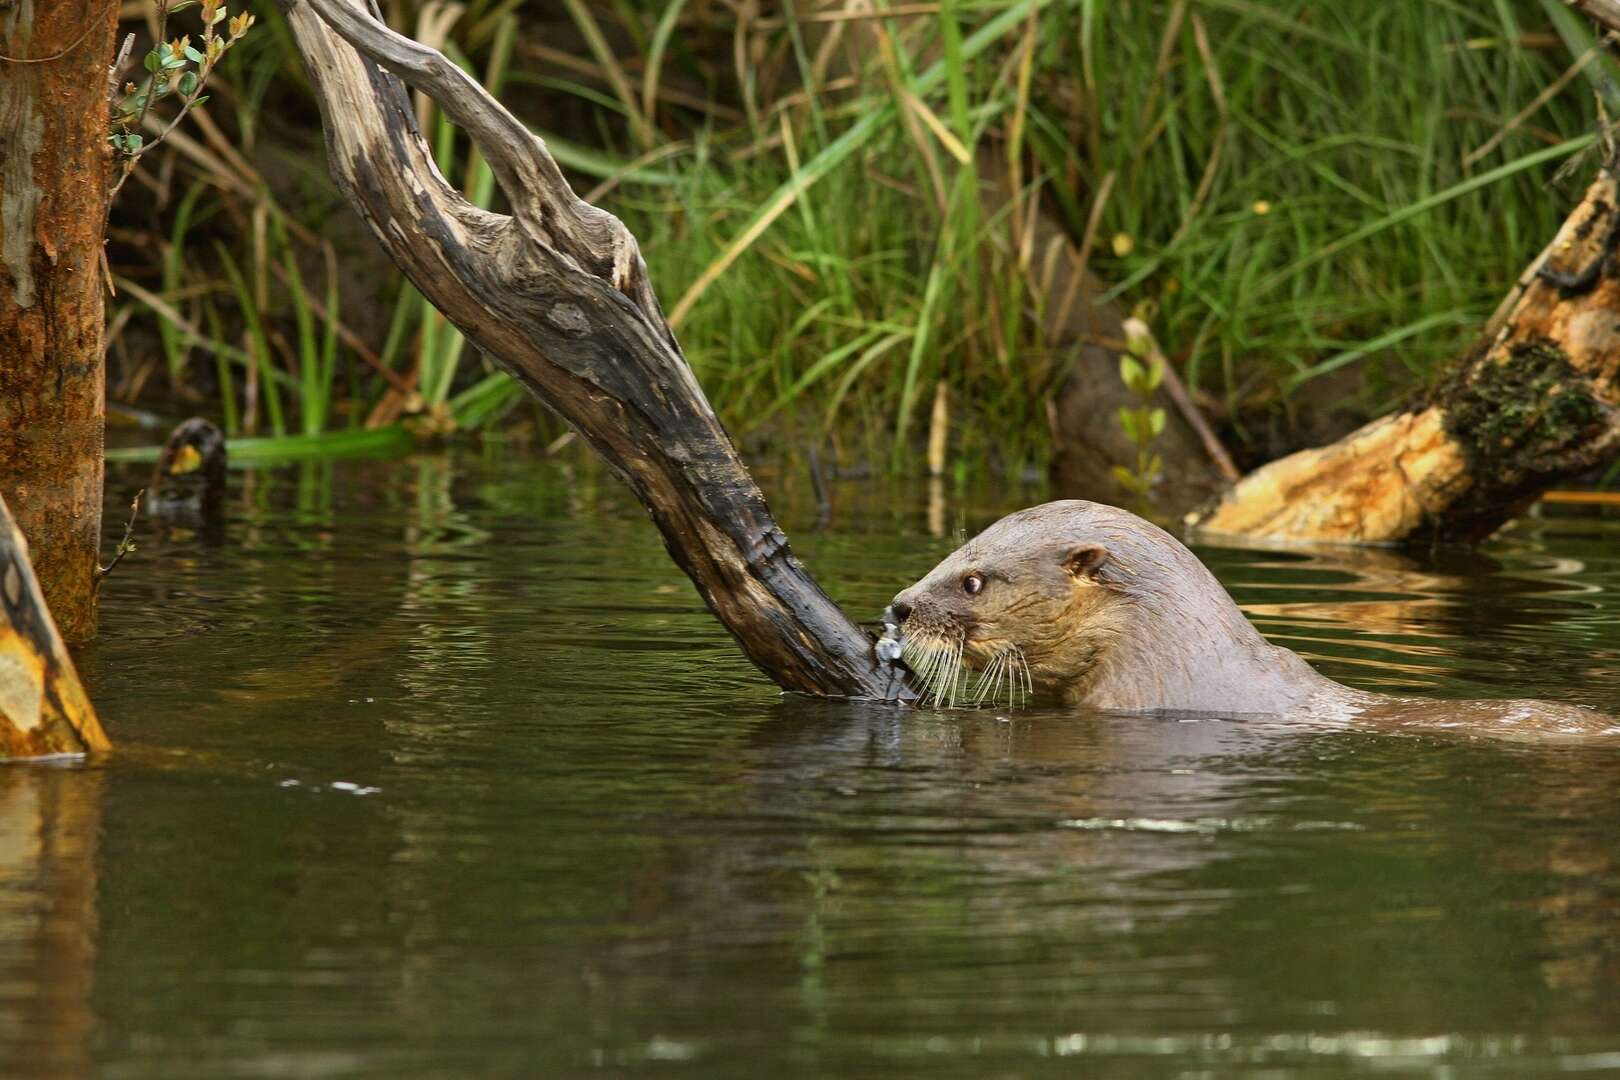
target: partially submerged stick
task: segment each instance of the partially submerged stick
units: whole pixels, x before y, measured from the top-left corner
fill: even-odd
[[[544,143],[445,56],[390,30],[355,0],[279,0],[321,103],[332,177],[404,273],[453,324],[575,428],[632,488],[663,535],[670,553],[755,664],[785,689],[821,695],[892,699],[911,696],[898,670],[876,660],[868,636],[842,613],[793,557],[762,496],[709,405],[665,320],[633,237],[615,217],[577,198]],[[431,97],[483,153],[513,212],[507,217],[474,207],[441,176],[417,127],[401,80]]]
[[[45,604],[29,560],[27,543],[0,497],[0,759],[18,759],[107,750],[111,746],[80,683],[73,664]]]

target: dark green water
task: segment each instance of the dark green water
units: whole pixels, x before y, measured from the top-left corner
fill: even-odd
[[[606,476],[466,456],[235,477],[226,545],[151,533],[105,588],[102,638],[86,673],[118,753],[98,768],[0,771],[0,1056],[6,1076],[210,1077],[679,1075],[688,1076],[1528,1076],[1620,1070],[1620,744],[1549,749],[1440,736],[1374,735],[1290,721],[1202,723],[1055,714],[942,713],[784,699],[744,661],[671,564],[637,506]],[[1620,710],[1620,527],[1590,515],[1530,520],[1475,556],[1439,559],[1201,550],[1266,633],[1358,687],[1437,695],[1539,695]],[[932,533],[924,494],[844,488],[827,532],[784,477],[766,478],[797,549],[845,606],[868,616],[955,543]],[[933,523],[976,530],[1013,502],[951,499]],[[138,480],[114,474],[109,507]]]

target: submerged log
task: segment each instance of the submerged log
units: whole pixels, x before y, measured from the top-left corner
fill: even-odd
[[[119,12],[115,3],[63,1],[0,7],[0,122],[0,374],[0,484],[32,545],[40,582],[63,635],[71,642],[87,641],[95,632],[95,589],[102,495],[104,407],[102,250],[108,170],[107,72]]]
[[[1544,253],[1519,281],[1472,351],[1440,386],[1408,409],[1380,418],[1332,445],[1292,454],[1247,475],[1204,513],[1189,515],[1188,522],[1200,533],[1301,542],[1410,543],[1483,538],[1529,505],[1547,488],[1608,460],[1620,446],[1620,186],[1612,155]]]
[[[631,487],[660,531],[672,556],[751,659],[784,689],[821,695],[892,699],[910,694],[899,671],[876,659],[869,636],[845,616],[802,568],[698,384],[658,304],[635,240],[615,217],[577,198],[544,143],[444,55],[391,31],[356,0],[280,0],[322,108],[333,179],[407,277],[459,330],[577,430]],[[476,208],[443,179],[418,129],[402,80],[435,100],[483,153],[512,209],[510,217]]]
[[[82,687],[73,664],[44,601],[28,556],[28,545],[0,497],[0,760],[103,751],[111,746]]]

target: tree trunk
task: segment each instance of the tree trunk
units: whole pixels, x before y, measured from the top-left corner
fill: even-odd
[[[115,36],[118,5],[99,0],[21,0],[0,8],[0,132],[0,406],[0,484],[33,548],[36,572],[64,637],[73,643],[89,639],[95,631],[95,589],[103,474],[104,369],[103,362],[104,305],[100,265],[108,168],[107,69]]]
[[[51,618],[30,565],[27,544],[0,497],[0,760],[102,751],[111,747],[83,690],[73,664]]]
[[[661,312],[634,239],[614,217],[577,199],[543,143],[446,57],[388,29],[355,0],[279,0],[320,100],[333,178],[405,274],[463,333],[574,427],[632,488],[663,535],[670,553],[753,661],[785,689],[815,694],[890,699],[910,695],[900,670],[876,658],[869,637],[843,614],[794,559],[762,496],[702,393]],[[419,133],[401,79],[433,98],[482,151],[513,210],[510,217],[479,210],[444,181]]]
[[[1381,418],[1334,444],[1284,457],[1243,478],[1208,511],[1189,520],[1202,533],[1291,541],[1392,543],[1482,539],[1535,500],[1546,488],[1606,461],[1620,444],[1620,273],[1615,256],[1620,229],[1615,161],[1609,160],[1551,244],[1520,281],[1473,350],[1441,386],[1409,409]]]

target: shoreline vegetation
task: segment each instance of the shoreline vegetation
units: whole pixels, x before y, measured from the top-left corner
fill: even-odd
[[[1195,401],[1243,468],[1337,437],[1433,384],[1446,362],[1459,357],[1529,258],[1551,237],[1594,166],[1595,93],[1614,95],[1613,70],[1584,21],[1554,1],[1315,5],[1302,0],[904,4],[884,10],[787,5],[755,15],[705,3],[428,4],[385,3],[387,22],[445,50],[541,134],[581,195],[618,215],[638,238],[671,323],[718,413],[748,453],[810,447],[832,468],[1028,474],[1051,456],[1047,410],[1075,347],[1046,333],[1052,255],[1031,243],[1036,215],[1058,221],[1112,301],[1145,319]],[[233,436],[309,437],[402,425],[419,436],[502,429],[553,446],[567,432],[486,361],[385,262],[328,180],[315,105],[280,14],[261,4],[256,27],[212,77],[209,101],[134,170],[110,223],[109,401],[168,416],[211,415]],[[416,110],[442,172],[476,204],[504,211],[487,165],[425,101]],[[1009,179],[1002,199],[981,179],[988,160]],[[142,32],[141,5],[126,5],[122,32]]]

